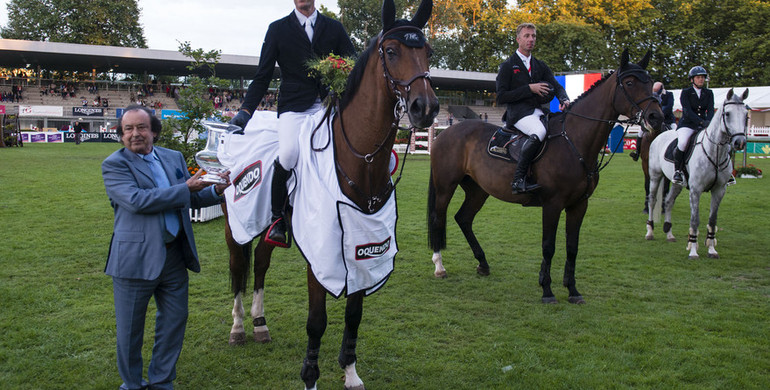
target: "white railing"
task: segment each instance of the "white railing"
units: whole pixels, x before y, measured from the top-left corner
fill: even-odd
[[[219,217],[224,215],[220,204],[197,209],[189,209],[191,222],[205,222]]]

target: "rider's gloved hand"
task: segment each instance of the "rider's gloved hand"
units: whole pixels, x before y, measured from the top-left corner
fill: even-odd
[[[242,129],[246,127],[247,124],[251,118],[251,116],[247,111],[243,110],[239,110],[239,112],[233,117],[229,123],[238,126],[242,128]]]

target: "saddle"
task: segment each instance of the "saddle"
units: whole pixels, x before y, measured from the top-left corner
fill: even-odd
[[[528,136],[520,130],[511,125],[510,127],[500,127],[493,133],[488,142],[487,151],[490,156],[496,158],[504,160],[513,163],[518,162],[521,154],[521,146],[523,142]],[[542,118],[547,131],[546,139],[541,143],[541,147],[537,154],[533,159],[534,162],[540,159],[545,151],[550,132],[548,125],[551,114],[549,113]]]
[[[697,137],[701,130],[694,133],[690,138],[684,152],[684,156],[683,173],[685,177],[685,182],[688,182],[689,178],[689,173],[687,165],[692,155],[694,149],[695,141]],[[677,147],[678,143],[678,138],[674,138],[669,144],[666,149],[664,153],[664,159],[669,162],[675,165],[674,152]]]

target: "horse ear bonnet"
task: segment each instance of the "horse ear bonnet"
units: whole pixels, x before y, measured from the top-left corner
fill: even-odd
[[[430,17],[432,10],[432,0],[423,0],[411,22],[405,19],[395,20],[395,6],[393,0],[385,0],[383,3],[382,13],[383,29],[384,35],[382,40],[389,39],[394,39],[409,47],[418,48],[424,47],[427,41],[426,37],[421,30]],[[399,27],[410,27],[415,27],[414,29],[410,28],[404,29],[396,29]]]

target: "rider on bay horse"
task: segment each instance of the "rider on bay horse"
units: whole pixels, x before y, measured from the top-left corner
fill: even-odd
[[[506,112],[503,118],[509,129],[517,128],[529,137],[522,145],[521,154],[512,183],[512,190],[514,194],[530,192],[540,187],[537,183],[527,183],[526,176],[530,164],[546,135],[546,129],[543,119],[545,115],[543,110],[547,110],[547,104],[552,100],[554,92],[559,99],[561,111],[568,106],[570,102],[565,90],[555,79],[551,70],[544,62],[535,58],[532,54],[536,40],[536,26],[530,23],[523,23],[517,27],[516,39],[518,44],[517,52],[500,65],[496,81],[497,104],[507,106]]]
[[[675,172],[672,180],[673,184],[684,185],[684,176],[683,172],[685,161],[685,152],[689,141],[693,134],[708,127],[709,124],[714,115],[714,96],[712,91],[704,86],[708,78],[708,72],[701,66],[695,66],[689,72],[689,78],[692,84],[690,87],[682,90],[680,97],[680,101],[682,108],[682,114],[677,131],[677,147],[674,152],[675,166]]]

